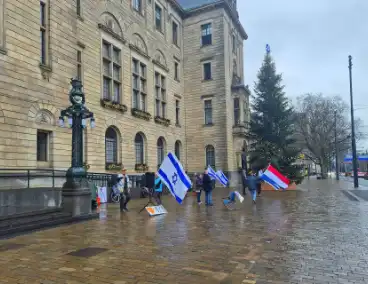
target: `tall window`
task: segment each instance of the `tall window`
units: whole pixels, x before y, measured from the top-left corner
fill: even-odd
[[[172,22],[172,40],[175,45],[178,45],[178,24],[174,22]]]
[[[81,16],[81,0],[76,0],[76,12],[78,16]]]
[[[103,99],[108,99],[120,103],[121,101],[121,50],[110,43],[104,40],[102,44],[103,69]]]
[[[175,144],[175,155],[180,161],[181,151],[181,143],[180,141],[176,141]]]
[[[158,166],[160,166],[164,159],[165,155],[165,151],[164,146],[165,148],[165,142],[163,138],[161,136],[157,141],[157,158]]]
[[[247,105],[245,101],[243,104],[243,122],[246,123],[248,122],[248,118],[247,107]]]
[[[159,73],[155,71],[155,97],[156,101],[155,108],[155,115],[164,118],[166,118],[166,78]]]
[[[77,78],[78,80],[82,80],[82,52],[79,50],[77,50]]]
[[[180,125],[180,102],[181,101],[177,100],[175,102],[175,107],[176,121],[176,125]]]
[[[205,124],[207,125],[211,125],[212,123],[212,100],[205,100],[204,103],[204,108],[205,120]]]
[[[177,81],[179,81],[179,65],[176,61],[174,64],[174,79]]]
[[[214,169],[215,165],[215,150],[213,146],[212,145],[208,145],[206,148],[206,167],[209,166],[213,167]]]
[[[49,133],[47,132],[37,130],[37,161],[45,162],[48,161],[49,143]]]
[[[147,95],[146,86],[146,65],[138,61],[137,59],[133,58],[132,61],[132,67],[133,73],[132,71],[133,89],[133,108],[140,109],[144,111],[146,111],[146,99]]]
[[[141,5],[141,1],[143,0],[131,0],[133,1],[132,3],[133,7],[136,11],[141,12],[142,7]]]
[[[235,125],[239,125],[240,123],[240,105],[239,98],[234,98],[234,123]]]
[[[135,142],[134,140],[135,146],[135,150],[136,164],[143,164],[144,162],[144,141],[143,137],[141,133],[137,133],[135,137]]]
[[[211,64],[212,63],[208,62],[203,64],[203,79],[206,80],[210,80],[212,79]]]
[[[116,164],[118,161],[118,138],[116,130],[112,127],[109,127],[106,132],[105,135],[105,159],[107,164]]]
[[[211,23],[206,24],[202,25],[201,26],[201,39],[202,45],[211,45],[212,43],[212,30]]]
[[[235,35],[232,35],[232,49],[233,53],[236,53],[236,39]]]
[[[47,10],[46,3],[42,1],[40,1],[40,27],[41,47],[41,64],[46,65],[47,63]]]
[[[156,4],[155,5],[155,26],[158,31],[162,32],[162,11],[161,7]]]

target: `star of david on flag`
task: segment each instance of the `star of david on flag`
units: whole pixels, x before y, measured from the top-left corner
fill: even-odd
[[[170,152],[168,154],[162,163],[158,171],[158,175],[162,181],[168,188],[170,192],[175,198],[180,205],[185,197],[188,190],[192,185],[190,179],[186,174],[181,164],[175,155]]]

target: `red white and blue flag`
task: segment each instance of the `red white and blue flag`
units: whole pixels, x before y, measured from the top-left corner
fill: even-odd
[[[289,180],[284,176],[276,169],[271,165],[269,165],[266,170],[260,177],[262,180],[269,184],[277,190],[281,189],[285,189],[287,188],[289,184]]]

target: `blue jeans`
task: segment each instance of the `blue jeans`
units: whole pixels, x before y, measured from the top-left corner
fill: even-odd
[[[197,202],[200,203],[201,201],[201,192],[203,191],[199,190],[196,194],[197,194]]]
[[[251,190],[251,194],[253,202],[254,201],[256,201],[257,194],[257,190]]]
[[[212,191],[207,191],[205,192],[206,204],[208,205],[212,204]]]

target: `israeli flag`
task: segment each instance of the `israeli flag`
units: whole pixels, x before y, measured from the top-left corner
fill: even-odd
[[[212,180],[218,179],[217,178],[216,172],[212,169],[213,168],[209,165],[207,169],[208,170],[208,174]]]
[[[221,170],[218,170],[216,173],[217,180],[225,187],[227,186],[229,182],[227,177],[225,175]]]
[[[162,163],[158,171],[158,175],[164,183],[168,188],[179,204],[181,204],[183,201],[189,188],[192,186],[190,179],[186,174],[181,164],[175,155],[169,152],[167,156]]]

